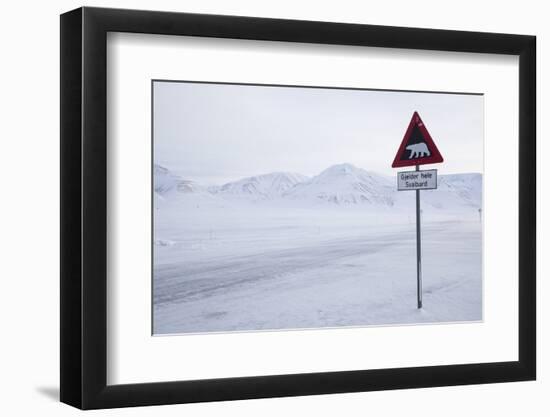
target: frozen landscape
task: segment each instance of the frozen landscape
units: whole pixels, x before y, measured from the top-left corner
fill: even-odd
[[[482,175],[473,173],[438,176],[438,190],[421,192],[423,263],[423,310],[416,309],[415,192],[396,192],[396,178],[376,174],[348,164],[330,166],[317,176],[309,177],[296,173],[276,172],[242,179],[217,186],[208,186],[175,175],[160,165],[154,165],[154,224],[153,329],[155,334],[239,331],[474,321],[482,320]]]

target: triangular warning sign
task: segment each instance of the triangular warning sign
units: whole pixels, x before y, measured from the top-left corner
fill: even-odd
[[[393,168],[399,167],[439,163],[443,162],[443,158],[440,153],[425,126],[416,110],[413,115],[403,139],[392,164]]]

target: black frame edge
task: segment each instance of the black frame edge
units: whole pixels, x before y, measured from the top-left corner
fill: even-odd
[[[91,7],[84,7],[85,13],[89,18],[94,19],[103,31],[138,33],[150,33],[162,35],[190,36],[306,43],[355,46],[464,52],[509,54],[514,55],[521,53],[527,41],[534,36],[502,33],[479,32],[378,25],[255,17],[139,10]]]
[[[82,48],[82,10],[78,9],[61,15],[60,20],[60,186],[60,363],[60,400],[76,407],[82,407],[82,379],[81,300],[80,296],[81,290],[81,192],[81,134],[82,62],[81,58]]]
[[[529,378],[535,381],[536,377],[537,350],[536,345],[536,244],[537,240],[536,231],[537,214],[536,203],[536,171],[537,167],[536,152],[536,36],[524,37],[524,46],[519,55],[519,133],[519,220],[518,224],[519,248],[518,271],[519,283],[518,287],[519,327],[518,337],[519,341],[519,360]]]
[[[107,33],[102,26],[100,20],[86,6],[82,10],[82,34],[83,38],[82,55],[83,68],[82,81],[82,170],[81,174],[83,191],[82,198],[82,335],[83,345],[82,370],[83,374],[82,409],[94,408],[102,391],[106,389],[107,377],[107,107],[107,74],[106,39]]]
[[[519,362],[498,362],[489,363],[403,368],[282,375],[168,382],[118,385],[106,387],[88,407],[94,409],[174,404],[285,397],[318,395],[373,391],[451,386],[526,381],[534,379]]]
[[[82,409],[91,409],[230,400],[443,386],[532,380],[536,378],[536,158],[536,59],[536,40],[534,36],[485,33],[242,17],[95,8],[84,7],[61,15],[61,345],[61,401]],[[519,55],[520,172],[519,273],[519,361],[510,362],[284,375],[106,386],[107,347],[106,338],[106,235],[107,170],[106,162],[106,34],[110,31],[317,43]]]

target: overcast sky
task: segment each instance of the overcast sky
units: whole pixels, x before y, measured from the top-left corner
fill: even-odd
[[[440,174],[474,172],[483,172],[483,96],[469,95],[335,89],[300,88],[167,82],[154,82],[154,161],[185,178],[207,184],[219,184],[244,177],[277,171],[290,171],[312,176],[332,165],[347,162],[368,170],[392,176],[398,171],[390,167],[414,111],[418,111],[445,160],[442,164],[426,165],[425,168],[437,168]]]

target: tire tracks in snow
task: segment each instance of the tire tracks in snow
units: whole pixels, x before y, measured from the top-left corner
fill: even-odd
[[[154,273],[153,300],[156,308],[168,303],[177,303],[205,298],[241,287],[252,285],[260,281],[279,279],[287,274],[324,267],[347,258],[352,258],[359,255],[373,254],[390,246],[401,244],[405,241],[414,239],[414,230],[407,230],[397,233],[376,236],[333,239],[289,249],[276,249],[254,254],[233,257],[225,256],[207,261],[174,263],[156,267]]]

